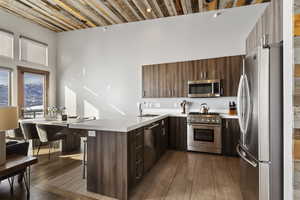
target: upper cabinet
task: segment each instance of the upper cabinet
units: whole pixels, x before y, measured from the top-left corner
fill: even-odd
[[[209,59],[162,64],[150,65],[146,65],[142,67],[142,98],[163,98],[188,97],[188,81],[197,80],[222,79],[222,96],[236,96],[240,77],[242,69],[242,56],[232,56],[230,57],[225,57]]]

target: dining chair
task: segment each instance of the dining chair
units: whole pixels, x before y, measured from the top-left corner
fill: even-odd
[[[36,127],[40,142],[41,142],[38,148],[37,156],[38,154],[39,156],[40,147],[44,145],[48,145],[49,147],[48,158],[50,161],[50,156],[52,145],[55,142],[66,139],[66,134],[61,131],[65,128],[57,126],[40,124],[35,124]]]
[[[32,153],[34,156],[34,152],[36,144],[35,141],[37,141],[38,139],[39,143],[40,143],[38,134],[36,129],[35,124],[29,123],[21,123],[23,122],[19,123],[21,131],[23,135],[25,141],[29,142],[31,139],[32,143]]]

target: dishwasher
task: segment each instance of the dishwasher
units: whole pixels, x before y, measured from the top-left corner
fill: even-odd
[[[153,124],[145,129],[144,134],[144,172],[148,172],[153,166],[155,163],[157,159],[157,153],[159,152],[156,152],[157,140],[156,142],[157,138],[156,135],[159,133],[160,129],[160,123],[153,123]]]

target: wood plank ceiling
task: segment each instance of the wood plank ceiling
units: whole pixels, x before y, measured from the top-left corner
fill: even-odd
[[[106,26],[116,24],[160,18],[201,12],[234,7],[266,2],[270,0],[0,0],[0,8],[10,13],[29,19],[29,20],[53,31],[58,32],[80,29],[99,26]]]

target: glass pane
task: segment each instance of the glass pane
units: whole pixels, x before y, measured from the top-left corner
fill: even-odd
[[[210,94],[212,91],[212,84],[208,83],[209,84],[191,84],[189,87],[189,93],[192,94]]]
[[[39,74],[28,73],[24,73],[24,104],[25,108],[24,117],[27,118],[32,118],[36,117],[43,116],[44,102],[44,76]]]
[[[13,58],[13,36],[12,34],[1,31],[0,32],[0,55],[3,56]]]
[[[21,38],[21,60],[30,62],[44,65],[48,65],[48,55],[47,51],[48,47],[47,46],[31,40],[23,38]]]
[[[194,129],[194,140],[197,141],[210,142],[214,142],[214,130],[210,129]]]
[[[1,69],[0,67],[0,106],[8,106],[9,104],[9,90],[10,76],[10,72],[9,70]]]

